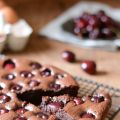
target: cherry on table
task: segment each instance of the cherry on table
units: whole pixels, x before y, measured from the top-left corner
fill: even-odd
[[[74,53],[68,50],[62,52],[62,57],[65,61],[70,62],[75,62],[76,61],[76,57]]]
[[[81,62],[81,68],[86,72],[89,74],[95,74],[96,72],[96,63],[94,61],[90,60],[85,60]]]

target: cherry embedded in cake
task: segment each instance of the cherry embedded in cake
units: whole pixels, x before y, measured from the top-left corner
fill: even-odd
[[[12,61],[14,60],[8,59],[6,60],[5,60],[3,64],[3,68],[7,70],[10,70],[15,68],[15,63]]]
[[[10,96],[9,96],[5,94],[0,94],[0,103],[5,103],[10,101],[11,100]]]
[[[79,97],[74,98],[73,100],[77,106],[78,105],[83,104],[85,102]]]
[[[15,79],[15,75],[11,73],[7,74],[6,74],[1,77],[6,80],[11,80]]]
[[[81,116],[81,118],[90,118],[95,119],[95,116],[91,113],[83,113]]]
[[[4,114],[9,112],[10,111],[6,109],[2,109],[1,107],[0,111],[0,115]]]
[[[30,87],[34,87],[39,85],[40,83],[36,80],[30,80],[29,85]]]
[[[31,62],[30,65],[32,68],[33,69],[40,69],[42,67],[40,63],[36,62]]]

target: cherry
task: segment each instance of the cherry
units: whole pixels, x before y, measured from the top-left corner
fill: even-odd
[[[95,119],[95,116],[91,113],[83,113],[81,116],[81,118],[91,118]]]
[[[7,74],[6,74],[2,76],[2,78],[7,80],[11,80],[15,79],[15,75],[11,73]]]
[[[64,78],[64,75],[60,74],[56,74],[55,77],[55,79],[60,80]]]
[[[76,20],[76,22],[75,26],[79,28],[85,28],[88,24],[89,23],[85,20],[81,18],[78,20]]]
[[[99,29],[95,28],[97,29],[92,29],[94,30],[90,31],[89,36],[90,39],[96,39],[101,38],[101,34]]]
[[[96,15],[91,15],[90,19],[89,20],[89,25],[96,27],[99,27],[101,22],[97,17]]]
[[[4,61],[3,66],[4,69],[10,70],[15,68],[15,63],[10,59],[8,59]]]
[[[77,106],[78,105],[83,104],[85,102],[80,98],[74,98],[74,100],[73,100]]]
[[[88,60],[86,60],[81,63],[81,68],[86,72],[89,74],[95,74],[96,72],[96,63],[94,61]]]
[[[35,80],[31,80],[29,83],[29,86],[32,87],[38,86],[40,83],[39,82]]]
[[[0,114],[4,114],[9,112],[9,110],[5,109],[0,109]]]
[[[22,86],[15,84],[13,86],[12,84],[11,90],[12,92],[16,92],[21,90],[22,88]]]
[[[40,75],[44,77],[47,77],[51,76],[51,70],[47,68],[41,72],[40,71]]]
[[[103,17],[101,16],[106,16],[106,14],[103,10],[99,10],[101,11],[98,11],[97,16],[99,18]]]
[[[62,57],[65,61],[70,62],[75,62],[76,58],[75,59],[75,54],[73,52],[69,51],[63,51],[62,53]]]
[[[58,90],[62,87],[60,85],[53,82],[53,83],[50,84],[49,87],[54,90]]]
[[[41,64],[40,64],[37,62],[31,62],[30,65],[33,69],[40,69],[42,67]]]
[[[106,39],[109,38],[110,39],[116,36],[116,32],[115,34],[112,30],[111,32],[111,29],[107,28],[103,28],[102,31],[102,32]]]
[[[85,20],[88,21],[90,17],[90,14],[86,12],[84,12],[81,17]]]
[[[10,97],[4,94],[0,94],[0,103],[5,103],[10,101],[12,99]]]
[[[19,114],[24,114],[27,110],[24,108],[19,108],[15,111]]]
[[[102,38],[105,39],[112,39],[116,37],[117,37],[117,33],[115,31],[119,30],[120,27],[118,22],[117,22],[108,16],[106,14],[103,10],[99,10],[101,11],[97,11],[99,12],[95,14],[90,14],[85,12],[85,13],[82,14],[79,18],[74,20],[74,33],[79,36],[83,38],[98,39]],[[106,27],[110,28],[106,30],[106,28],[104,31],[104,27],[105,29]]]
[[[28,120],[24,117],[18,116],[18,117],[13,120]]]
[[[20,73],[21,77],[30,78],[34,76],[30,71],[21,71]]]
[[[44,113],[40,112],[37,116],[43,119],[44,120],[48,120],[48,115]]]
[[[64,107],[64,104],[61,102],[53,102],[51,103],[50,103],[46,106],[50,107],[48,108],[52,110],[50,111],[57,112],[57,110],[58,110],[63,107]]]
[[[104,101],[104,97],[103,96],[99,96],[95,95],[97,96],[93,96],[91,100],[92,101],[96,103],[99,103]]]

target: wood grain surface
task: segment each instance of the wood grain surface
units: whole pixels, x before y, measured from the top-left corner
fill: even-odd
[[[11,0],[5,0],[9,3],[8,4],[12,5],[19,15],[20,16],[28,21],[29,24],[33,27],[34,31],[33,35],[31,36],[30,41],[27,47],[23,52],[17,53],[10,52],[5,52],[5,54],[10,56],[17,57],[21,57],[28,58],[39,61],[44,64],[46,63],[48,64],[52,64],[61,68],[72,74],[74,76],[78,76],[93,80],[98,82],[101,83],[112,86],[116,88],[120,88],[120,51],[114,52],[110,52],[91,49],[87,49],[79,48],[73,45],[69,45],[67,44],[54,41],[51,41],[47,38],[42,37],[37,35],[37,31],[45,25],[50,21],[52,20],[62,13],[74,4],[78,2],[78,0],[28,0],[24,0],[23,2],[20,0],[12,0],[12,2],[9,1]],[[78,60],[88,59],[95,60],[97,64],[97,68],[98,72],[96,75],[89,75],[82,71],[80,67],[80,62],[74,64],[68,63],[62,60],[61,57],[61,52],[67,49],[70,50],[76,53],[76,55]],[[118,0],[101,0],[101,1],[110,5],[114,7],[116,7],[120,8],[120,1]]]

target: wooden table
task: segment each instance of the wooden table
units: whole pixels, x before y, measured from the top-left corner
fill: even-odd
[[[92,49],[87,49],[79,48],[73,45],[70,45],[54,41],[49,41],[49,39],[42,37],[38,36],[36,33],[37,31],[50,21],[59,15],[67,9],[78,1],[79,0],[44,0],[46,1],[40,0],[26,0],[23,2],[19,2],[19,4],[13,3],[15,2],[10,3],[16,10],[21,17],[25,18],[28,22],[33,28],[35,32],[31,37],[30,40],[28,47],[23,52],[19,53],[8,52],[5,54],[15,57],[23,57],[28,58],[39,61],[42,63],[45,63],[52,64],[61,68],[65,70],[75,76],[81,76],[98,82],[101,83],[112,86],[116,88],[120,88],[120,51],[114,52],[101,51]],[[78,60],[87,59],[91,59],[96,61],[98,73],[95,75],[89,75],[82,71],[80,67],[80,63],[71,64],[66,62],[61,59],[61,52],[66,49],[70,50],[74,52],[75,52],[78,59]],[[115,7],[120,7],[120,1],[118,0],[111,0],[107,1],[105,2]],[[15,1],[17,0],[12,0]],[[105,0],[100,0],[103,1]]]

